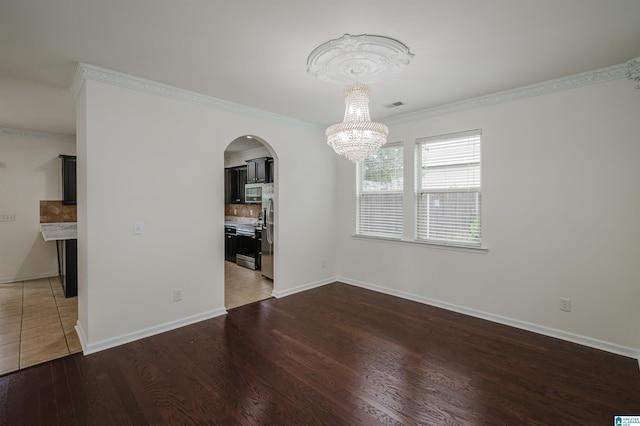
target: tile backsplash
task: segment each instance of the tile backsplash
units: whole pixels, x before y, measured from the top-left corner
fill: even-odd
[[[76,205],[63,205],[61,200],[40,200],[40,223],[50,223],[73,222],[77,222],[77,212]],[[231,216],[257,218],[261,210],[261,204],[225,204],[225,216]]]
[[[40,200],[40,223],[50,223],[73,222],[77,222],[77,205],[63,205],[61,200]]]
[[[258,218],[258,216],[261,211],[261,204],[225,204],[225,216],[232,216],[245,217]]]

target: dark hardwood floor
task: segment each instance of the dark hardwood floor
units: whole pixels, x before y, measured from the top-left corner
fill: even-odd
[[[0,377],[0,425],[41,424],[88,425],[199,424],[345,425],[350,424],[509,425],[612,425],[614,415],[640,414],[640,373],[637,360],[616,355],[340,283],[336,283],[280,299],[271,299],[230,310],[227,315],[87,356],[76,354]]]

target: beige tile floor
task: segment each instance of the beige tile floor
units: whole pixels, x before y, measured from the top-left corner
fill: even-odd
[[[81,351],[81,346],[74,327],[77,321],[77,297],[65,299],[58,276],[41,279],[0,284],[0,374],[4,374]],[[225,261],[225,307],[229,309],[272,297],[273,282],[263,277],[260,272],[241,267],[231,262]]]
[[[0,284],[0,375],[81,351],[81,345],[74,327],[77,321],[77,297],[65,298],[58,277],[40,279]]]
[[[259,271],[255,271],[239,266],[231,261],[225,261],[225,305],[226,309],[230,309],[250,303],[272,297],[273,285],[273,281],[263,277]]]

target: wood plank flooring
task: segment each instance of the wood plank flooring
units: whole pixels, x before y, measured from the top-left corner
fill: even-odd
[[[59,277],[39,279],[0,284],[0,374],[4,374],[74,353],[81,352],[82,348],[74,327],[77,321],[77,297],[65,298]],[[225,306],[229,309],[272,297],[273,282],[263,277],[259,271],[255,271],[239,266],[232,262],[225,262]]]
[[[230,310],[229,314],[88,356],[77,354],[0,377],[0,424],[128,425],[169,424],[376,425],[380,424],[469,425],[611,425],[615,414],[640,414],[640,371],[635,360],[340,283],[336,283],[279,299],[269,299]]]

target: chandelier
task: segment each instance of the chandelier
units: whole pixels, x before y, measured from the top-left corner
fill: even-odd
[[[383,124],[370,121],[368,105],[370,90],[368,86],[360,83],[356,83],[344,88],[344,95],[346,108],[343,122],[331,126],[326,130],[327,142],[337,153],[354,162],[360,162],[370,155],[378,151],[385,142],[388,135],[388,128]]]
[[[375,81],[386,75],[399,70],[408,63],[413,56],[405,45],[398,41],[387,37],[366,35],[353,36],[346,33],[343,37],[326,42],[312,51],[307,60],[307,71],[318,79],[329,82],[348,85],[344,90],[345,108],[344,121],[326,129],[327,142],[337,154],[341,155],[354,162],[360,162],[370,155],[378,151],[386,142],[389,129],[383,124],[370,121],[369,104],[370,89],[366,83]]]

